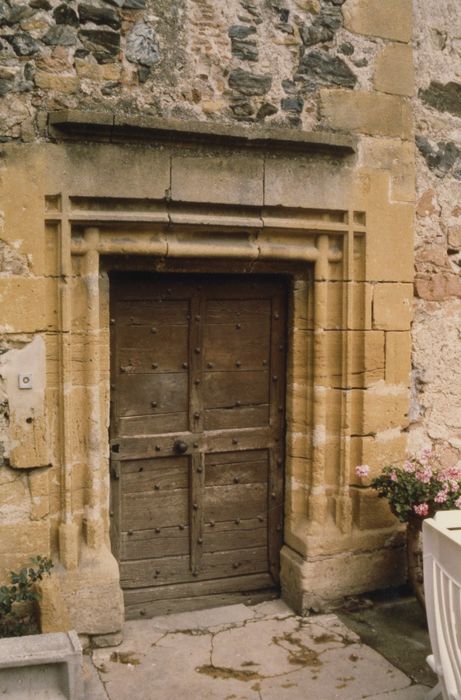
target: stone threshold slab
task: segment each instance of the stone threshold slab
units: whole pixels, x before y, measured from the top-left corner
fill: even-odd
[[[320,152],[338,155],[349,155],[356,152],[357,137],[346,133],[321,131],[297,131],[293,129],[217,124],[208,122],[188,121],[141,116],[123,116],[108,112],[69,110],[61,110],[48,113],[48,134],[54,138],[86,136],[104,136],[117,140],[122,138],[162,141],[198,142],[204,144],[217,144],[227,146],[249,147],[274,150],[295,150],[299,152]]]

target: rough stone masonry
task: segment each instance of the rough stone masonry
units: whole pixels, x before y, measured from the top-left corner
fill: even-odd
[[[0,524],[0,569],[3,577],[36,553],[52,555],[72,622],[80,633],[100,636],[119,632],[123,615],[118,566],[109,544],[109,291],[104,256],[140,253],[162,262],[174,255],[184,260],[215,259],[247,261],[266,256],[280,273],[290,271],[288,257],[304,268],[293,279],[287,389],[284,546],[282,550],[282,595],[301,612],[339,596],[401,582],[404,577],[402,534],[386,507],[356,480],[353,466],[367,462],[374,470],[423,446],[436,445],[447,464],[458,461],[461,423],[458,372],[461,240],[459,111],[460,22],[454,1],[378,0],[166,0],[0,1],[0,138],[2,142],[0,244]],[[18,376],[32,373],[33,388],[19,389]],[[416,233],[414,238],[415,171],[417,184]]]

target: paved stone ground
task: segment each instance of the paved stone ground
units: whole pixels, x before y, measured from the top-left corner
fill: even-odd
[[[357,634],[343,624],[337,616],[332,614],[299,618],[281,601],[273,601],[253,606],[237,605],[125,623],[123,643],[117,647],[95,650],[85,658],[86,700],[260,700],[380,700],[423,700],[428,690],[427,686],[413,684],[412,679],[370,647],[363,644]]]

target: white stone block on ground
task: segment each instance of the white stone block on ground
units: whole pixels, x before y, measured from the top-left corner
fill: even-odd
[[[52,633],[0,639],[0,697],[7,697],[12,700],[83,700],[82,687],[82,650],[77,634],[73,631],[64,633]]]

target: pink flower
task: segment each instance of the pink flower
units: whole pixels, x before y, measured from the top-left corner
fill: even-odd
[[[422,483],[426,484],[430,482],[432,475],[432,470],[429,466],[419,470],[415,473],[415,478],[421,482]]]
[[[403,470],[408,473],[414,473],[415,471],[415,467],[414,463],[409,460],[406,460],[403,465]]]
[[[441,471],[440,474],[441,478],[448,480],[452,479],[455,480],[460,480],[461,478],[461,470],[456,466],[452,466]]]
[[[428,515],[429,511],[429,507],[427,503],[421,503],[423,504],[415,505],[413,508],[414,512],[418,515],[422,517],[424,517]]]
[[[367,465],[358,465],[360,466],[356,466],[355,471],[356,476],[361,478],[368,477],[370,469],[371,468]]]
[[[390,477],[391,481],[396,482],[398,479],[397,475],[395,471],[395,470],[390,473]]]
[[[434,498],[435,503],[442,503],[446,502],[447,498],[447,490],[443,489],[444,490],[439,491]]]
[[[459,497],[455,502],[456,507],[459,509],[461,509],[461,497]]]

